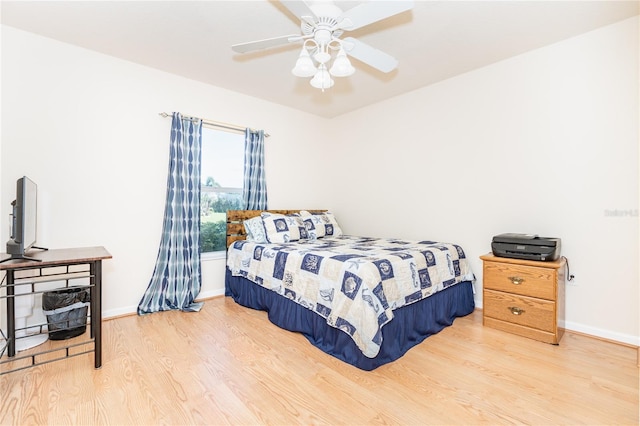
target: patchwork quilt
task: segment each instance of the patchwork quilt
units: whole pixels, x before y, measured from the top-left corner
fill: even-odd
[[[475,280],[462,247],[454,244],[429,241],[407,241],[396,239],[384,239],[341,235],[343,236],[276,244],[236,241],[228,248],[227,265],[233,275],[240,276],[290,299],[322,316],[328,324],[349,334],[365,356],[372,358],[376,356],[382,342],[382,327],[394,318],[393,310],[423,299],[439,291],[463,281]]]

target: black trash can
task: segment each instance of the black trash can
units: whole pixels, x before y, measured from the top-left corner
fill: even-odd
[[[90,294],[88,288],[67,288],[43,293],[42,302],[44,314],[46,315],[50,340],[64,340],[79,336],[86,331],[87,317],[87,313],[90,303]]]

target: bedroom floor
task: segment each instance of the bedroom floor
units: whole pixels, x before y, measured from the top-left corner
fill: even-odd
[[[397,361],[370,372],[361,371],[323,353],[310,345],[303,336],[279,329],[267,321],[266,314],[237,306],[230,298],[208,299],[200,313],[164,312],[143,317],[129,316],[103,322],[103,368],[93,370],[93,353],[0,376],[0,424],[137,424],[275,424],[582,424],[635,425],[639,423],[639,372],[635,349],[567,332],[557,347],[483,327],[481,311],[456,320],[453,325],[414,348]]]

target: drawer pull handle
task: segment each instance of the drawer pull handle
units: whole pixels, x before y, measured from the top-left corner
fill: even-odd
[[[525,281],[524,278],[519,277],[515,276],[511,276],[513,277],[508,277],[512,284],[516,285],[520,285],[521,284]]]
[[[526,311],[522,309],[517,307],[508,307],[508,308],[514,316],[515,315],[521,315]]]

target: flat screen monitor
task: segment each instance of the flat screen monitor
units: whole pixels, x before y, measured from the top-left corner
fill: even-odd
[[[37,184],[27,177],[23,176],[17,180],[16,198],[12,203],[12,214],[11,235],[10,239],[7,243],[7,253],[11,255],[11,259],[19,259],[38,260],[26,256],[25,252],[31,248],[40,248],[35,246],[37,239]]]

